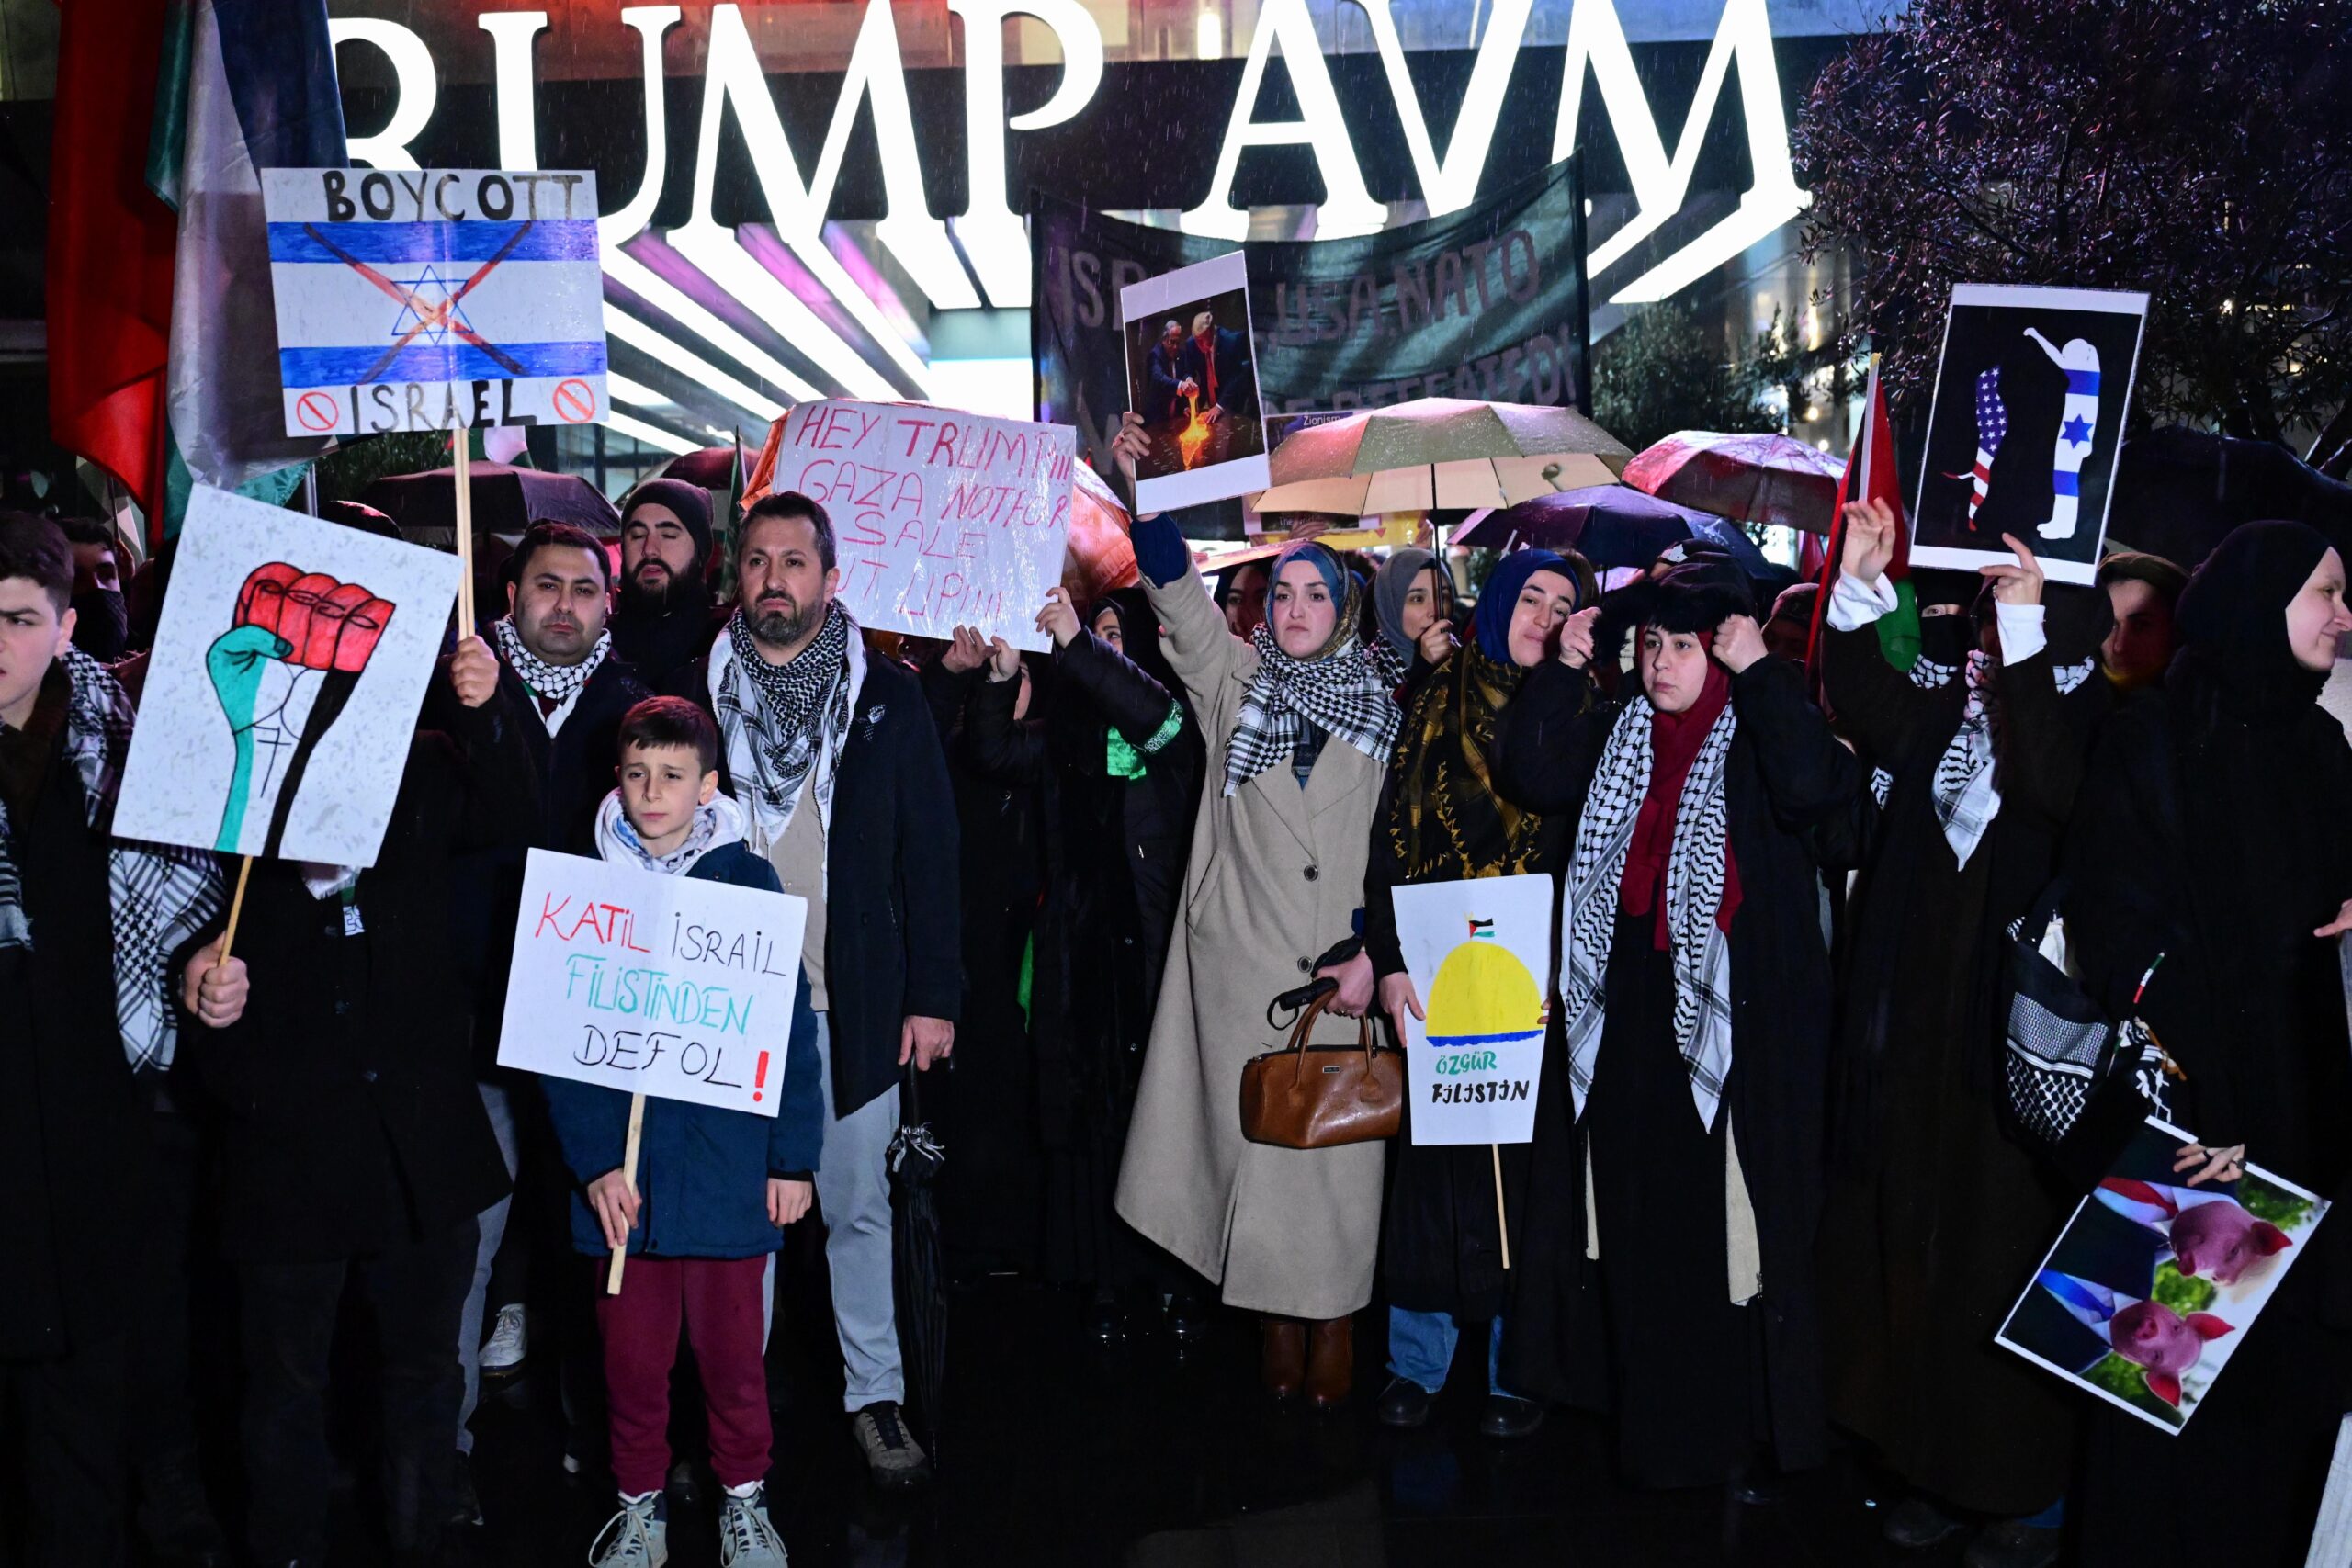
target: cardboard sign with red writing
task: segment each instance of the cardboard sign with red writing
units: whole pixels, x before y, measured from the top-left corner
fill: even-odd
[[[792,409],[777,453],[772,489],[807,494],[826,507],[837,542],[841,600],[862,626],[944,638],[964,624],[1024,649],[1043,650],[1048,640],[1034,625],[1047,589],[1059,583],[1069,525],[1077,433],[1070,427],[1002,420],[928,405],[825,400]]]
[[[800,897],[533,849],[529,852],[497,1060],[503,1066],[765,1116],[776,1115],[798,976],[808,905]]]

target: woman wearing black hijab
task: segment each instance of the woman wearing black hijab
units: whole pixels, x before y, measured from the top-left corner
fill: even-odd
[[[2352,926],[2352,752],[2336,720],[2315,703],[2351,622],[2342,559],[2319,534],[2297,522],[2257,522],[2233,530],[2191,580],[2177,603],[2176,654],[2162,690],[2136,697],[2108,728],[2090,769],[2070,843],[2067,919],[2076,964],[2113,1017],[2136,1012],[2186,1075],[2170,1109],[2198,1141],[2180,1151],[2181,1180],[2228,1187],[2248,1158],[2340,1204],[2352,1195],[2352,1075],[2337,937]],[[2103,1411],[2095,1416],[2080,1507],[2084,1562],[2204,1561],[2256,1568],[2303,1562],[2333,1439],[2352,1383],[2352,1209],[2324,1221],[2178,1436]]]
[[[1525,550],[1504,556],[1487,579],[1469,639],[1414,690],[1372,829],[1365,892],[1365,939],[1387,1016],[1402,1039],[1406,1012],[1423,1015],[1402,954],[1392,895],[1398,886],[1533,873],[1555,875],[1564,866],[1570,820],[1521,810],[1496,792],[1489,759],[1498,715],[1530,671],[1552,658],[1567,618],[1583,602],[1571,561],[1548,550]],[[1396,1143],[1381,1262],[1389,1300],[1390,1380],[1379,1401],[1379,1417],[1392,1427],[1421,1426],[1446,1381],[1462,1325],[1488,1325],[1488,1396],[1480,1428],[1493,1438],[1526,1437],[1542,1423],[1543,1405],[1509,1393],[1494,1377],[1506,1275],[1498,1204],[1521,1212],[1528,1145],[1421,1145],[1411,1141],[1408,1108],[1406,1133]],[[1428,552],[1397,552],[1409,570],[1428,568]]]
[[[1495,757],[1498,789],[1525,809],[1574,818],[1558,1010],[1562,1017],[1539,1092],[1523,1247],[1515,1247],[1500,1377],[1514,1392],[1616,1411],[1622,1467],[1636,1485],[1668,1487],[1733,1483],[1766,1451],[1787,1470],[1820,1465],[1827,1452],[1814,1242],[1819,1210],[1831,976],[1816,908],[1825,844],[1847,842],[1863,771],[1808,699],[1797,668],[1767,656],[1747,579],[1727,562],[1690,561],[1629,591],[1638,637],[1634,674],[1618,703],[1598,703],[1591,693],[1592,611],[1570,617],[1557,659],[1530,671],[1499,723]]]
[[[1122,1333],[1123,1301],[1155,1311],[1165,1295],[1180,1337],[1204,1325],[1192,1275],[1114,1216],[1112,1197],[1164,965],[1198,798],[1204,748],[1159,643],[1159,623],[1141,590],[1114,590],[1079,614],[1057,589],[1038,621],[1055,643],[1050,690],[1042,723],[1017,725],[1006,686],[983,685],[966,706],[966,739],[985,772],[1041,786],[1045,864],[1029,993],[1039,1126],[1045,1151],[1043,1268],[1048,1280],[1093,1290],[1092,1333],[1105,1341]]]
[[[1876,621],[1897,604],[1886,570],[1899,524],[1884,503],[1848,507],[1842,570],[1825,617],[1823,691],[1838,723],[1881,771],[1884,807],[1850,904],[1833,1089],[1833,1173],[1821,1238],[1827,1337],[1830,1409],[1911,1492],[1879,1516],[1881,1531],[1897,1546],[1922,1548],[1979,1524],[1979,1557],[2031,1563],[2053,1554],[2075,1441],[2075,1400],[2046,1373],[1993,1344],[1993,1335],[2075,1198],[2005,1130],[1999,1097],[2005,931],[2047,888],[2096,733],[2113,699],[2095,663],[2109,612],[2103,591],[2044,586],[2029,549],[1974,582],[1952,573],[1919,581],[1921,657],[1906,673],[1884,659]]]

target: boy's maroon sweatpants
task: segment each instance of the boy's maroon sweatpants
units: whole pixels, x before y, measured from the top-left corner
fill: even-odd
[[[636,1495],[662,1489],[671,1462],[668,1437],[671,1376],[683,1323],[697,1365],[707,1410],[712,1469],[721,1486],[739,1487],[765,1480],[771,1460],[772,1431],[764,1373],[762,1288],[767,1258],[758,1256],[739,1259],[628,1258],[619,1295],[598,1295],[614,1471],[620,1492]],[[604,1265],[596,1269],[598,1289],[603,1289]]]

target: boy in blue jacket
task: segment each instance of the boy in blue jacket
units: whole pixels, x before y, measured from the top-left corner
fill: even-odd
[[[565,1160],[577,1181],[572,1228],[577,1249],[599,1256],[625,1244],[630,1255],[620,1293],[597,1300],[610,1412],[611,1455],[622,1505],[591,1550],[595,1568],[660,1568],[666,1561],[669,1389],[682,1321],[695,1353],[707,1405],[712,1468],[724,1490],[719,1534],[726,1568],[786,1568],[786,1550],[770,1519],[763,1489],[773,1444],[763,1366],[763,1273],[783,1228],[808,1212],[822,1139],[822,1105],[808,981],[802,976],[796,997],[775,1118],[650,1097],[644,1105],[635,1191],[622,1178],[630,1095],[616,1089],[550,1077],[542,1086]],[[743,814],[718,788],[717,728],[698,706],[678,698],[653,698],[630,707],[617,729],[619,787],[603,802],[595,829],[600,854],[609,862],[781,893],[775,869],[742,842]]]

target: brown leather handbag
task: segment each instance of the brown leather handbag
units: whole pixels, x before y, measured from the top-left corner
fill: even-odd
[[[1390,1046],[1375,1046],[1370,1018],[1359,1020],[1359,1044],[1344,1047],[1310,1045],[1311,1034],[1329,998],[1329,993],[1313,998],[1295,1022],[1288,1047],[1254,1057],[1242,1069],[1240,1097],[1241,1126],[1246,1137],[1256,1142],[1298,1149],[1326,1148],[1392,1136],[1399,1131],[1405,1084],[1403,1055]]]

